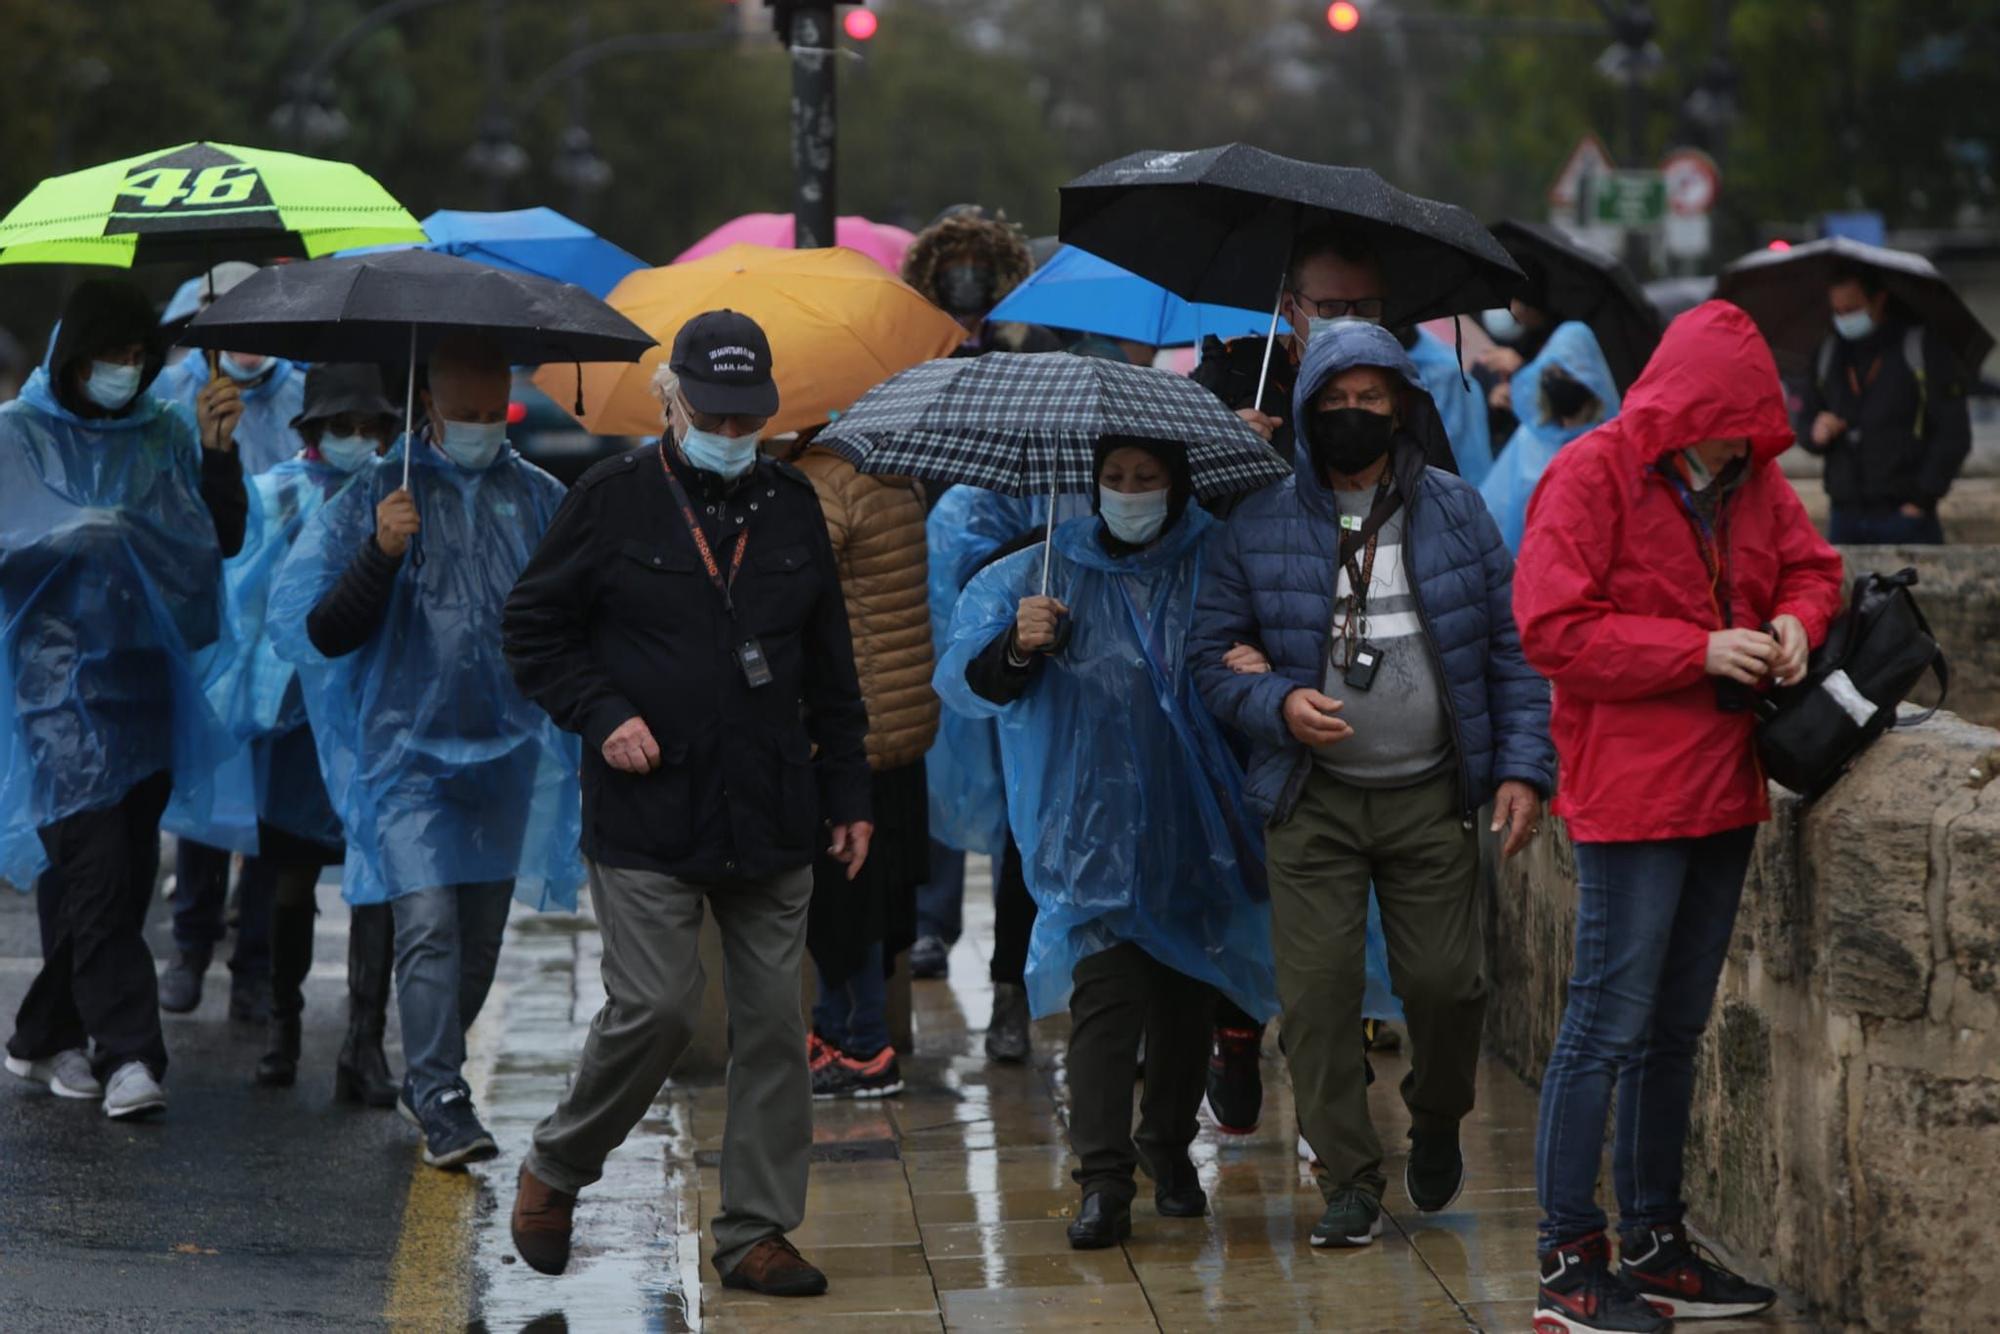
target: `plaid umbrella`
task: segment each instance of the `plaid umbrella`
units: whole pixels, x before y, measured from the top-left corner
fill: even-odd
[[[815,439],[867,473],[967,484],[1016,496],[1091,491],[1095,445],[1104,435],[1125,435],[1183,444],[1196,492],[1203,500],[1257,489],[1290,476],[1293,467],[1201,385],[1170,372],[1063,353],[1023,354],[995,353],[980,357],[933,360],[905,370],[871,389]]]

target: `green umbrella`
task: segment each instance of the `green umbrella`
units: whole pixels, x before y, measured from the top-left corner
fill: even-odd
[[[225,259],[311,258],[354,247],[427,240],[419,224],[378,182],[353,165],[269,150],[196,142],[45,179],[0,222],[0,264],[71,263],[128,267],[136,263],[176,262],[206,266]]]

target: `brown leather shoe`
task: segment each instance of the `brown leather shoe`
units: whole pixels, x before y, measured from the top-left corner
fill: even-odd
[[[772,1236],[759,1241],[721,1281],[726,1288],[744,1289],[768,1295],[784,1297],[821,1295],[828,1289],[825,1275],[805,1260],[786,1237]]]
[[[512,1239],[519,1255],[531,1267],[542,1274],[559,1275],[564,1272],[570,1255],[575,1195],[555,1190],[532,1174],[524,1161],[520,1169],[511,1221]]]

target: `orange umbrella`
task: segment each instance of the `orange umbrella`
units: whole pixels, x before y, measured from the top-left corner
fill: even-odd
[[[662,409],[649,388],[654,368],[667,357],[679,327],[698,314],[725,307],[752,317],[767,333],[782,406],[766,430],[773,436],[826,422],[883,379],[913,365],[948,354],[966,339],[962,326],[864,254],[841,248],[805,250],[738,244],[697,261],[632,272],[605,298],[610,305],[660,341],[638,364],[591,363],[581,366],[584,427],[602,435],[657,435],[662,427]],[[579,368],[552,362],[535,374],[536,385],[565,408],[577,400]]]

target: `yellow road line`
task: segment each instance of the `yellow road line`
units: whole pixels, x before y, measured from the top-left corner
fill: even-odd
[[[468,1173],[440,1171],[423,1164],[420,1154],[414,1156],[414,1167],[391,1273],[384,1318],[394,1331],[463,1331],[469,1319],[471,1290],[472,1224],[479,1183]]]

